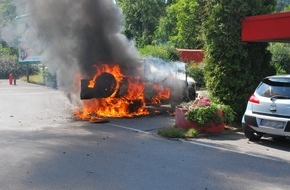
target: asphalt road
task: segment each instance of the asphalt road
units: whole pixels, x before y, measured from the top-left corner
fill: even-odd
[[[129,119],[110,119],[108,123],[100,124],[94,124],[83,121],[77,121],[72,117],[70,103],[59,91],[36,85],[19,82],[15,85],[9,86],[7,80],[0,80],[0,189],[11,190],[38,190],[67,189],[71,190],[96,189],[159,189],[193,189],[210,190],[269,189],[290,189],[290,142],[277,142],[267,137],[257,143],[248,142],[240,132],[228,132],[210,137],[188,140],[170,140],[159,137],[155,133],[156,129],[174,125],[174,117],[166,114],[158,116],[145,117]]]

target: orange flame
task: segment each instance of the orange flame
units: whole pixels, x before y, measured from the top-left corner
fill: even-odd
[[[141,81],[139,76],[127,76],[123,75],[119,66],[120,65],[113,65],[103,64],[103,65],[96,67],[97,71],[94,76],[92,80],[90,80],[88,87],[90,88],[94,88],[96,79],[104,72],[112,74],[116,80],[117,84],[114,93],[110,97],[106,98],[92,99],[83,101],[83,107],[79,110],[75,110],[75,118],[83,120],[92,120],[96,118],[103,117],[131,117],[144,115],[148,115],[150,113],[146,108],[145,97],[144,93],[145,83]],[[151,103],[156,104],[160,103],[161,99],[169,99],[170,95],[170,89],[166,88],[161,85],[154,85],[153,88],[159,93],[152,98]],[[120,87],[125,80],[126,82],[126,88],[125,92],[122,92],[121,96],[117,96],[120,91]]]
[[[161,100],[168,99],[170,98],[170,89],[163,86],[164,85],[158,84],[154,84],[153,86],[153,90],[154,89],[158,92],[152,99],[152,103],[155,104],[161,104]]]

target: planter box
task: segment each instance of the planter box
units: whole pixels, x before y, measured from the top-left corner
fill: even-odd
[[[175,111],[175,124],[177,128],[182,128],[187,130],[191,128],[193,128],[199,131],[199,132],[203,132],[216,133],[223,132],[225,128],[225,125],[223,124],[210,123],[204,126],[201,126],[194,122],[188,121],[186,120],[185,115],[185,114],[188,110],[184,108],[176,108]]]

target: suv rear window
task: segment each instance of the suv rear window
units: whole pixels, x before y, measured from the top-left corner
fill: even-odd
[[[263,79],[261,83],[258,87],[256,91],[260,96],[268,97],[279,96],[285,96],[290,97],[290,81],[289,79],[277,78],[265,78],[267,79]]]

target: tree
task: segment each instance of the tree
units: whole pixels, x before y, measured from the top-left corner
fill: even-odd
[[[289,6],[286,6],[283,10],[283,12],[290,12],[290,4],[287,5]]]
[[[285,12],[285,7],[288,7],[290,4],[290,0],[277,0],[277,3],[276,12],[280,12],[283,11],[283,8]]]
[[[198,48],[202,47],[202,42],[198,40],[199,32],[198,30],[199,20],[197,16],[197,11],[198,5],[197,1],[191,0],[180,0],[175,4],[179,13],[176,15],[177,19],[177,35],[171,37],[172,41],[176,41],[177,48],[178,47],[183,48],[187,48],[191,49]]]
[[[225,104],[229,105],[237,112],[237,119],[240,119],[245,109],[246,103],[250,95],[263,77],[274,74],[275,72],[274,68],[270,65],[271,54],[267,49],[268,43],[261,42],[245,43],[241,42],[241,19],[246,16],[262,14],[273,12],[275,10],[276,0],[267,0],[263,1],[257,0],[234,0],[230,1],[226,0],[211,0],[213,1],[208,1],[205,8],[207,12],[207,17],[203,27],[203,33],[205,38],[206,56],[205,77],[207,87],[213,97]]]
[[[177,29],[177,17],[176,15],[178,14],[177,11],[175,4],[171,4],[173,5],[169,5],[166,9],[166,15],[160,18],[159,25],[155,32],[155,43],[159,44],[160,43],[173,43],[169,41],[172,36],[176,36],[178,32]]]
[[[2,41],[1,43],[0,41],[0,78],[3,79],[7,79],[10,73],[12,73],[15,75],[14,76],[18,77],[26,74],[26,65],[21,65],[18,63],[17,56],[17,49],[8,45],[6,42]],[[32,73],[33,74],[38,72],[38,68],[29,65],[28,67],[31,74]]]
[[[271,43],[269,50],[271,51],[272,55],[271,63],[276,69],[276,74],[283,74],[290,73],[290,47],[289,43]],[[287,7],[286,5],[282,11],[283,12],[289,12],[290,10],[290,0],[289,0],[288,5]],[[279,1],[278,2],[279,4]]]
[[[179,59],[178,53],[176,49],[172,46],[168,44],[161,44],[159,45],[150,45],[144,46],[144,47],[139,49],[140,54],[144,56],[151,56],[160,58],[164,60],[171,61],[178,61]]]
[[[10,22],[14,19],[15,19],[16,15],[16,6],[13,2],[12,0],[2,0],[0,3],[0,24],[3,26],[7,25]]]
[[[177,3],[175,2],[179,0],[166,0],[167,5],[169,5],[173,3]]]
[[[138,47],[143,47],[146,45],[151,45],[153,40],[155,30],[159,24],[159,19],[164,13],[166,4],[165,0],[137,0],[139,1],[131,0],[118,0],[118,4],[122,9],[125,16],[125,28],[124,32],[126,36],[130,39],[134,39]]]
[[[14,47],[12,47],[6,42],[2,40],[0,35],[0,78],[7,78],[9,74],[9,73],[13,72],[14,75],[18,76],[24,73],[25,73],[25,71],[24,67],[19,64],[18,65],[17,54],[17,49]],[[4,28],[8,25],[15,19],[16,15],[16,5],[15,5],[13,0],[2,0],[0,3],[0,34],[2,33],[2,29]]]
[[[272,43],[269,49],[271,49],[270,50],[272,54],[271,64],[275,66],[277,75],[278,74],[283,74],[290,73],[290,46],[289,44],[279,43]]]
[[[160,21],[160,24],[156,32],[156,42],[169,42],[175,44],[176,47],[183,48],[199,48],[203,46],[203,44],[199,37],[200,34],[199,29],[199,25],[201,24],[201,20],[199,19],[200,11],[200,5],[197,0],[178,0],[166,8],[166,16],[162,17]]]

